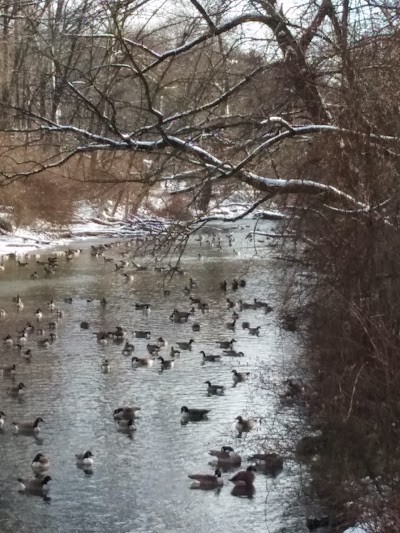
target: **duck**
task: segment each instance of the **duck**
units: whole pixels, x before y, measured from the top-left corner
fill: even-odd
[[[241,416],[237,416],[239,417],[236,417],[237,423],[235,424],[235,428],[238,432],[238,436],[241,437],[242,433],[251,431],[255,426],[258,422],[256,420],[251,418],[245,419]]]
[[[14,396],[18,396],[20,397],[24,395],[26,387],[25,386],[21,381],[19,384],[15,386],[10,388],[9,391],[10,395]]]
[[[129,406],[127,407],[120,407],[114,410],[113,415],[114,420],[118,421],[124,419],[124,420],[128,420],[137,416],[136,414],[141,408],[137,406]]]
[[[93,455],[91,451],[86,451],[85,453],[77,454],[75,455],[76,463],[78,466],[89,467],[93,466],[94,462],[93,457]]]
[[[4,417],[5,419],[6,415],[3,411],[0,411],[0,430],[3,430],[5,422]]]
[[[185,423],[189,421],[198,421],[202,420],[207,419],[207,415],[211,411],[206,409],[189,408],[186,406],[182,406],[181,409],[181,423]]]
[[[13,340],[11,336],[9,335],[7,335],[3,340],[5,345],[11,346],[13,344]]]
[[[152,366],[154,361],[154,359],[152,358],[142,357],[144,358],[139,358],[134,356],[131,360],[132,365],[137,366]]]
[[[251,335],[259,336],[260,328],[260,326],[258,326],[253,328],[251,327],[248,328],[248,333]]]
[[[232,349],[230,350],[224,350],[223,354],[224,356],[235,357],[243,357],[244,355],[245,354],[241,351],[237,351]]]
[[[250,372],[238,372],[237,370],[233,369],[232,371],[233,375],[232,377],[235,385],[238,383],[246,381],[248,377],[250,374]]]
[[[122,431],[130,433],[133,432],[137,430],[137,427],[135,426],[134,419],[132,418],[128,420],[123,419],[118,421],[118,428],[121,432]]]
[[[235,339],[231,339],[231,341],[217,341],[216,344],[218,344],[220,348],[225,349],[232,349],[233,347],[233,343],[237,342],[236,341]]]
[[[183,350],[187,350],[191,351],[192,349],[192,344],[195,342],[194,339],[190,339],[190,341],[188,342],[178,342],[176,343],[182,351]]]
[[[32,471],[36,474],[40,474],[46,471],[50,468],[50,460],[45,456],[41,453],[38,453],[33,460],[31,464]]]
[[[149,331],[135,331],[134,334],[135,338],[141,338],[150,339],[151,335],[151,332]]]
[[[16,372],[16,365],[14,364],[10,366],[8,366],[2,367],[1,370],[4,376],[14,377]]]
[[[216,457],[218,462],[218,465],[227,467],[230,466],[241,466],[241,457],[234,450],[231,446],[222,446],[220,450],[210,450],[209,455]]]
[[[245,469],[247,470],[240,471],[233,476],[229,481],[231,481],[236,486],[241,486],[243,485],[248,487],[253,485],[255,478],[255,474],[256,468],[253,466],[249,466]]]
[[[19,422],[11,422],[14,427],[14,433],[18,433],[26,435],[33,435],[37,436],[41,432],[40,423],[44,423],[43,417],[37,417],[34,421],[18,423]]]
[[[209,380],[204,383],[208,385],[207,391],[208,395],[223,395],[225,390],[225,387],[221,385],[212,385],[210,381]]]
[[[48,475],[43,478],[36,478],[30,479],[16,478],[21,485],[21,490],[25,492],[29,492],[29,493],[38,495],[43,496],[47,495],[50,489],[49,484],[52,478]]]
[[[128,356],[132,354],[135,350],[135,346],[132,344],[128,342],[126,342],[124,347],[122,351],[122,354],[126,356]]]
[[[164,369],[168,369],[173,368],[174,364],[175,361],[173,359],[167,360],[163,360],[165,359],[161,356],[160,355],[157,359],[161,361],[161,368]]]
[[[110,370],[110,365],[108,359],[105,359],[101,365],[101,371],[104,373],[108,373]]]
[[[274,453],[262,453],[254,454],[247,459],[250,461],[254,461],[262,467],[264,473],[275,476],[282,471],[283,467],[283,458],[279,455],[273,452]]]
[[[200,351],[201,356],[202,354],[203,362],[216,362],[221,360],[221,355],[211,355],[213,354],[206,355],[204,351]]]
[[[223,481],[221,475],[221,471],[218,469],[216,469],[213,475],[209,474],[191,474],[187,476],[191,479],[195,481],[190,486],[191,489],[212,490],[220,488],[223,486]]]

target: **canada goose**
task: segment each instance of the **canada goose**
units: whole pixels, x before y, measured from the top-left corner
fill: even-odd
[[[237,340],[233,339],[230,341],[217,341],[216,344],[218,344],[220,348],[225,349],[232,349],[233,347],[233,343],[237,342],[235,341]]]
[[[221,355],[215,355],[209,354],[211,355],[206,355],[204,351],[200,351],[200,353],[203,357],[203,362],[216,362],[221,360]]]
[[[11,346],[13,344],[13,340],[11,336],[9,335],[8,335],[2,340],[4,340],[4,344],[9,345],[7,346]]]
[[[175,309],[171,315],[169,320],[173,320],[175,322],[187,322],[191,314],[190,312],[181,312]]]
[[[274,309],[266,302],[260,301],[256,298],[254,298],[254,303],[257,309],[258,308],[264,308],[267,313],[272,311]]]
[[[233,380],[234,384],[235,384],[246,381],[246,380],[250,374],[250,372],[238,372],[238,371],[234,369],[232,370],[233,376],[232,375]]]
[[[19,422],[11,422],[14,427],[14,433],[18,433],[26,435],[33,435],[37,436],[41,432],[40,423],[44,423],[44,421],[41,417],[37,417],[34,421],[17,423]]]
[[[242,323],[242,329],[249,329],[250,327],[250,323],[247,321],[243,322]]]
[[[132,354],[135,350],[135,346],[132,344],[128,342],[126,342],[124,347],[122,351],[122,354],[126,356],[128,356]]]
[[[185,406],[184,405],[181,409],[181,419],[182,423],[184,423],[190,421],[199,421],[205,419],[207,419],[207,416],[210,411],[211,410],[193,408],[189,408]]]
[[[21,345],[25,345],[28,339],[27,334],[24,330],[18,340]]]
[[[222,291],[226,292],[227,290],[227,281],[225,280],[221,282],[219,286]]]
[[[228,307],[228,309],[231,309],[235,307],[236,303],[229,298],[226,299],[226,300]]]
[[[188,342],[178,342],[176,343],[182,351],[183,350],[187,350],[191,351],[192,347],[192,344],[195,342],[194,339],[190,339],[190,341]]]
[[[45,269],[46,274],[51,275],[55,275],[56,271],[54,270],[53,266],[44,266],[44,271]]]
[[[35,271],[30,275],[30,279],[35,280],[37,280],[39,277],[36,271]]]
[[[48,470],[50,466],[50,460],[45,456],[41,453],[38,453],[33,460],[31,464],[31,467],[34,473],[40,474]]]
[[[239,319],[239,315],[238,313],[234,311],[232,315],[232,319],[236,321]]]
[[[132,357],[131,361],[132,363],[132,365],[139,366],[149,366],[149,367],[153,365],[154,360],[153,358],[149,358],[143,357],[145,358]]]
[[[252,328],[253,327],[249,327],[248,330],[249,334],[252,335],[259,336],[260,328],[260,326],[259,326]]]
[[[218,461],[218,465],[227,467],[228,466],[241,466],[241,457],[234,450],[231,446],[222,446],[220,450],[210,450],[209,455],[216,457]]]
[[[16,370],[16,365],[14,364],[12,365],[3,367],[0,369],[4,376],[8,376],[12,377],[15,376]]]
[[[0,318],[5,318],[7,314],[5,310],[4,309],[0,309]]]
[[[32,357],[32,353],[31,349],[27,349],[23,355],[24,360],[25,358],[25,361],[30,362]]]
[[[195,332],[199,332],[200,330],[200,324],[196,322],[192,324],[192,331]]]
[[[36,330],[36,334],[39,336],[45,336],[45,332],[46,333],[44,329],[42,328],[37,328]]]
[[[150,355],[158,355],[158,354],[160,350],[160,346],[157,344],[147,344],[147,349]]]
[[[48,309],[52,311],[52,310],[56,309],[54,308],[56,307],[54,302],[52,298],[48,303],[47,305]]]
[[[9,391],[10,395],[14,396],[18,396],[20,397],[24,395],[26,387],[25,386],[21,381],[19,384],[15,386],[10,388]]]
[[[49,476],[45,476],[44,478],[39,478],[27,479],[19,478],[17,479],[21,486],[21,490],[32,494],[41,495],[45,495],[50,491],[49,482],[53,479]]]
[[[173,359],[167,360],[163,360],[165,359],[161,356],[160,355],[157,359],[161,361],[161,368],[164,369],[168,369],[173,368],[174,364],[175,361]]]
[[[114,410],[113,415],[114,420],[118,421],[124,419],[124,420],[128,420],[136,417],[136,412],[140,410],[141,408],[137,406],[133,406],[129,407],[120,407]]]
[[[255,427],[256,423],[257,423],[255,419],[249,418],[250,419],[245,419],[241,416],[237,416],[239,417],[236,417],[237,423],[235,424],[235,428],[238,433],[238,435],[240,438],[243,432],[248,432]]]
[[[146,304],[138,303],[140,304],[135,304],[135,309],[138,310],[149,311],[151,310],[151,306],[150,304]]]
[[[121,432],[122,431],[130,433],[133,432],[137,430],[137,427],[135,426],[134,419],[132,418],[128,420],[123,419],[118,421],[118,428]]]
[[[238,290],[239,286],[239,284],[237,280],[235,278],[232,282],[231,286],[234,291]]]
[[[194,298],[191,296],[190,295],[189,299],[192,304],[199,304],[201,303],[201,299],[199,298]]]
[[[169,344],[168,343],[163,337],[159,337],[157,340],[158,345],[161,347],[165,347]]]
[[[224,325],[226,325],[227,329],[234,330],[235,330],[236,320],[233,320],[233,322],[228,322]]]
[[[50,332],[49,335],[49,340],[50,342],[54,342],[57,338],[57,334],[53,332]]]
[[[229,481],[231,481],[235,485],[239,485],[239,486],[243,485],[248,486],[253,485],[253,483],[255,479],[255,472],[256,470],[254,466],[249,466],[246,470],[240,471],[233,476]]]
[[[0,411],[0,429],[1,431],[4,427],[5,422],[4,417],[6,416],[4,412],[2,411]]]
[[[198,286],[198,283],[194,280],[193,279],[191,276],[189,279],[189,285],[192,289],[193,288]]]
[[[92,455],[91,451],[86,451],[85,453],[81,454],[77,454],[75,455],[76,461],[77,466],[89,467],[93,466],[94,462],[93,457],[93,453]]]
[[[103,334],[99,337],[98,338],[98,342],[102,345],[104,346],[108,344],[108,339],[106,335],[107,334]]]
[[[110,365],[108,359],[105,359],[101,365],[101,371],[104,373],[108,373],[110,370]]]
[[[235,357],[243,357],[244,355],[244,353],[240,351],[241,352],[239,352],[235,350],[231,349],[232,350],[224,350],[223,354],[224,356]]]
[[[171,345],[170,356],[171,358],[178,357],[180,356],[181,352],[178,350],[177,350],[172,346]]]
[[[275,453],[260,453],[252,455],[247,459],[250,461],[254,461],[261,466],[264,473],[269,474],[275,476],[283,469],[283,458]]]
[[[224,393],[225,387],[221,385],[212,385],[210,381],[209,380],[204,383],[208,385],[207,391],[208,395],[223,395]]]
[[[48,326],[50,330],[52,330],[57,329],[58,325],[57,321],[52,321],[48,323]]]
[[[50,346],[50,342],[48,338],[45,338],[45,339],[37,341],[38,345],[44,348],[48,348]]]
[[[194,480],[190,487],[191,489],[212,490],[219,488],[223,486],[223,481],[221,477],[221,472],[219,469],[215,469],[214,475],[206,474],[192,474],[187,477]]]
[[[135,331],[134,334],[135,338],[141,338],[150,339],[151,335],[151,332],[149,331]]]
[[[24,267],[29,265],[29,262],[22,262],[18,260],[17,261],[19,267]]]
[[[256,310],[256,305],[253,303],[248,303],[244,302],[241,300],[238,301],[238,303],[241,311],[242,310]]]

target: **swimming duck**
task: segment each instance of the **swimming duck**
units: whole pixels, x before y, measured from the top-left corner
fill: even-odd
[[[207,416],[210,411],[211,410],[204,409],[190,408],[190,410],[187,406],[183,406],[182,408],[181,406],[181,419],[182,423],[185,423],[189,421],[199,421],[205,419],[207,419]]]
[[[152,366],[154,361],[154,359],[152,358],[145,358],[132,357],[131,361],[132,363],[132,365],[139,366]]]
[[[12,365],[3,367],[0,369],[4,376],[8,376],[12,377],[15,376],[16,370],[16,365],[14,364]]]
[[[210,381],[209,380],[204,383],[208,385],[207,391],[208,395],[223,395],[225,390],[225,387],[221,385],[212,385]]]
[[[123,355],[128,356],[132,354],[135,350],[135,346],[132,344],[128,342],[126,342],[122,352]]]
[[[41,432],[40,423],[44,423],[44,421],[41,417],[37,417],[34,421],[17,423],[18,422],[11,422],[14,427],[14,432],[26,435],[33,435],[37,436]]]
[[[137,430],[137,427],[135,426],[134,419],[130,418],[132,419],[126,420],[123,419],[118,421],[118,428],[121,432],[122,431],[130,433],[133,432]]]
[[[21,490],[33,494],[37,495],[44,496],[50,491],[49,482],[53,479],[49,476],[45,476],[44,478],[39,478],[27,479],[19,478],[17,479],[21,486]]]
[[[233,343],[237,342],[236,341],[235,339],[231,339],[231,341],[217,341],[216,344],[218,344],[220,348],[225,349],[232,349],[233,347]]]
[[[2,411],[0,411],[0,429],[1,431],[4,427],[5,422],[4,418],[6,417],[5,413]]]
[[[251,418],[247,419],[245,419],[241,416],[236,417],[237,423],[235,424],[235,428],[238,432],[238,436],[241,437],[242,433],[251,431],[255,426],[257,424],[256,420]]]
[[[49,469],[50,465],[50,460],[45,456],[41,453],[38,453],[33,460],[31,464],[32,471],[36,474],[41,474]]]
[[[235,350],[231,349],[232,350],[224,350],[223,354],[225,355],[223,356],[236,357],[243,357],[244,355],[244,353],[240,351],[241,352],[239,352]]]
[[[77,454],[75,455],[76,461],[77,466],[89,467],[93,466],[94,462],[93,457],[93,453],[92,455],[91,451],[86,451],[85,453],[81,454]]]
[[[246,470],[240,471],[233,476],[230,480],[235,486],[239,485],[239,486],[243,485],[248,486],[253,485],[253,483],[255,479],[255,472],[256,470],[254,466],[249,466]]]
[[[19,384],[15,386],[10,388],[9,391],[10,395],[14,396],[18,396],[20,397],[24,395],[26,387],[25,386],[21,381]]]
[[[203,362],[216,362],[221,360],[221,355],[215,355],[209,354],[211,355],[206,355],[204,351],[200,351],[200,355],[201,354],[203,358]]]
[[[163,360],[165,359],[161,356],[160,355],[157,359],[161,361],[161,368],[164,369],[168,369],[173,368],[174,364],[175,361],[173,359],[167,360]]]
[[[190,487],[191,489],[212,490],[219,488],[223,486],[223,481],[221,477],[221,472],[219,469],[215,469],[214,475],[206,474],[192,474],[188,476],[190,479],[195,480]]]
[[[104,373],[108,373],[110,370],[110,365],[108,359],[105,359],[101,365],[101,371]]]
[[[128,420],[137,416],[136,414],[141,408],[137,406],[133,406],[129,407],[120,407],[114,410],[113,415],[114,420]]]
[[[188,342],[178,342],[176,343],[182,351],[183,350],[187,350],[191,351],[192,349],[192,344],[195,342],[194,339],[190,339],[190,341]]]
[[[235,384],[246,381],[246,380],[250,374],[250,372],[238,372],[238,371],[234,369],[232,370],[233,376],[232,375],[234,383]]]
[[[241,457],[234,450],[231,446],[222,446],[220,450],[210,450],[209,455],[216,457],[218,462],[218,465],[227,467],[230,466],[241,466]]]

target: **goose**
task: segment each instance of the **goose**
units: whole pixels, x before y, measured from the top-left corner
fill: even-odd
[[[192,349],[192,344],[195,342],[194,339],[190,339],[190,341],[188,342],[178,342],[176,343],[182,351],[183,350],[187,350],[191,351]]]
[[[36,474],[40,474],[48,470],[50,466],[50,460],[45,456],[42,453],[38,453],[33,460],[31,464],[32,471]]]
[[[207,416],[210,411],[211,410],[204,409],[190,408],[190,410],[187,406],[183,406],[182,408],[181,406],[181,419],[182,423],[184,423],[190,421],[199,421],[205,419],[207,419]]]
[[[199,332],[200,330],[200,324],[197,322],[196,322],[192,324],[192,331],[195,332]]]
[[[236,417],[237,423],[235,424],[235,428],[238,432],[238,436],[241,437],[242,433],[251,431],[255,426],[257,422],[256,421],[256,420],[251,418],[247,419],[245,419],[241,416],[237,416],[239,417]]]
[[[3,411],[0,411],[0,429],[1,431],[4,427],[5,421],[4,419],[6,415],[5,414]]]
[[[249,334],[252,335],[258,336],[260,331],[260,326],[258,326],[253,328],[249,327],[248,330]]]
[[[123,275],[126,279],[126,281],[134,281],[135,276],[133,275],[135,274],[129,273],[123,273]]]
[[[88,330],[90,326],[89,322],[85,321],[82,321],[80,324],[80,328],[83,329]]]
[[[18,396],[20,397],[24,395],[26,387],[25,386],[21,381],[19,384],[15,386],[10,388],[9,391],[10,395],[14,396]]]
[[[194,298],[191,296],[190,295],[189,299],[192,304],[199,304],[201,303],[201,299],[199,298]]]
[[[234,322],[228,322],[225,324],[227,328],[227,329],[234,330],[235,330],[236,323],[236,319],[234,320],[232,321]]]
[[[228,309],[231,309],[235,307],[236,303],[229,298],[226,299],[226,300],[228,307]]]
[[[192,474],[187,477],[195,481],[190,486],[191,489],[212,490],[219,488],[223,486],[223,481],[221,477],[221,472],[219,469],[215,469],[214,475],[206,474]]]
[[[123,355],[128,356],[132,354],[135,350],[135,346],[132,344],[128,342],[126,342],[122,352]]]
[[[241,352],[239,352],[235,350],[231,349],[232,350],[224,350],[223,354],[224,356],[235,357],[243,357],[244,355],[244,353],[240,351]]]
[[[272,311],[274,309],[266,302],[261,301],[256,298],[254,298],[254,304],[256,307],[257,308],[263,308],[268,312]]]
[[[98,339],[98,342],[102,345],[104,346],[108,344],[108,340],[106,334],[102,334]]]
[[[163,293],[164,297],[170,296],[171,292],[169,289],[164,289]]]
[[[227,281],[225,280],[221,282],[219,286],[222,291],[226,292],[227,290]]]
[[[52,311],[54,310],[56,306],[52,298],[48,303],[47,305],[48,309]]]
[[[4,309],[0,309],[0,318],[5,318],[7,314],[5,310]]]
[[[232,371],[233,375],[232,377],[235,384],[246,381],[246,380],[250,374],[250,372],[238,372],[237,370],[233,369]]]
[[[101,365],[101,371],[104,373],[108,373],[110,370],[110,365],[108,359],[105,359]]]
[[[50,491],[49,482],[53,479],[49,476],[45,476],[44,478],[36,478],[30,479],[16,478],[21,485],[21,490],[29,493],[44,496]]]
[[[235,310],[232,314],[232,319],[236,321],[239,319],[239,315]]]
[[[168,343],[163,337],[159,337],[157,340],[158,345],[161,347],[165,347],[169,344]]]
[[[242,323],[242,329],[249,329],[250,327],[250,323],[247,321],[243,322]]]
[[[216,362],[221,360],[221,355],[215,355],[209,354],[211,355],[206,355],[204,351],[200,351],[200,355],[201,354],[203,358],[203,362]]]
[[[49,340],[50,342],[54,342],[57,338],[57,334],[53,332],[50,332],[49,335]]]
[[[133,432],[137,430],[137,427],[135,426],[134,419],[130,418],[132,419],[126,420],[123,419],[118,421],[118,428],[121,432],[122,431],[130,433]]]
[[[30,279],[35,280],[37,280],[39,277],[37,272],[35,271],[30,275]]]
[[[160,346],[157,344],[147,344],[147,349],[150,355],[158,355],[158,354],[160,350]]]
[[[163,360],[165,359],[161,356],[160,355],[157,359],[161,361],[161,368],[164,369],[168,369],[173,368],[174,364],[175,361],[173,359],[167,360]]]
[[[16,370],[16,365],[14,364],[10,366],[8,366],[2,367],[1,370],[4,376],[8,376],[12,377],[15,376]]]
[[[57,321],[52,321],[48,323],[48,326],[50,330],[52,330],[57,329],[58,325]]]
[[[229,481],[231,481],[236,486],[240,486],[244,485],[248,487],[252,485],[255,479],[255,472],[256,470],[254,466],[249,466],[246,470],[240,471],[233,476]]]
[[[45,338],[45,339],[37,341],[38,345],[44,348],[48,348],[50,346],[50,342],[48,338]]]
[[[141,338],[150,339],[151,335],[151,332],[149,331],[135,331],[134,334],[135,338]]]
[[[44,329],[42,328],[37,328],[36,333],[39,336],[45,336],[45,332],[46,333]]]
[[[21,267],[25,267],[29,265],[29,262],[22,262],[18,260],[17,259],[18,266]]]
[[[25,330],[24,329],[21,335],[18,340],[21,345],[25,345],[28,339],[27,334]]]
[[[209,380],[204,383],[208,385],[207,391],[208,395],[223,395],[224,393],[225,387],[221,385],[212,385],[210,381]]]
[[[7,346],[11,346],[13,344],[13,340],[11,336],[9,335],[8,335],[2,340],[4,340],[4,344],[9,345]]]
[[[253,455],[248,458],[249,461],[254,461],[261,466],[264,472],[271,475],[276,476],[283,468],[283,458],[275,453],[259,453]]]
[[[181,321],[187,322],[191,314],[190,312],[181,312],[175,309],[171,315],[169,320],[173,320],[175,322],[183,322]]]
[[[210,450],[209,455],[216,457],[218,462],[218,466],[241,466],[241,457],[234,450],[231,446],[222,446],[220,450]]]
[[[198,286],[198,283],[190,277],[189,280],[189,285],[192,289],[193,288]]]
[[[114,410],[113,415],[114,420],[118,421],[124,419],[124,420],[128,420],[136,417],[136,412],[140,410],[141,408],[137,406],[133,406],[129,407],[120,407]]]
[[[236,341],[235,339],[231,339],[231,341],[217,341],[216,344],[218,344],[220,348],[225,349],[232,349],[233,347],[233,343],[237,342]]]
[[[31,322],[28,322],[25,327],[24,329],[29,333],[33,333],[35,330],[35,326],[32,325]]]
[[[146,304],[139,303],[135,304],[135,310],[149,311],[151,310],[151,306],[150,304]]]
[[[231,286],[234,291],[238,290],[239,286],[239,284],[237,280],[235,278],[232,282]]]
[[[240,307],[241,310],[256,310],[256,305],[253,303],[248,303],[244,302],[241,300],[239,300],[238,303]]]
[[[153,358],[149,358],[143,357],[145,358],[132,357],[131,361],[133,366],[152,366],[154,361],[154,359]]]
[[[14,433],[18,433],[26,435],[33,435],[37,436],[41,432],[40,423],[44,423],[44,421],[41,417],[37,417],[34,421],[18,423],[19,422],[11,422],[14,427]]]
[[[76,461],[77,466],[89,467],[93,466],[94,462],[93,457],[93,453],[92,455],[91,451],[86,451],[85,453],[81,454],[77,454],[75,455]]]
[[[180,356],[181,352],[173,347],[174,346],[171,346],[170,355],[171,358],[178,357]]]
[[[32,357],[32,353],[31,349],[29,349],[24,352],[23,357],[26,360],[24,361],[30,362]]]

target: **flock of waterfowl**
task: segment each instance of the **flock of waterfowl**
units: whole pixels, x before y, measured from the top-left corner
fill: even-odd
[[[12,398],[21,399],[29,392],[23,382],[17,379],[19,364],[35,364],[35,351],[46,348],[57,340],[57,331],[67,310],[66,304],[73,304],[73,299],[69,297],[60,302],[51,300],[39,306],[33,316],[26,316],[26,324],[20,331],[9,331],[3,338],[4,352],[10,354],[19,351],[22,361],[1,368],[8,393]],[[208,452],[213,458],[214,473],[189,474],[193,489],[211,490],[220,489],[224,483],[224,472],[238,470],[229,480],[233,485],[232,495],[253,496],[256,471],[275,476],[283,469],[283,459],[276,453],[259,453],[246,458],[250,463],[247,468],[240,470],[243,459],[232,446],[222,445],[220,449]],[[80,327],[91,335],[95,334],[95,340],[106,349],[107,344],[121,344],[122,355],[130,358],[133,367],[150,367],[158,363],[160,372],[173,368],[180,360],[181,352],[192,351],[196,342],[192,337],[186,341],[174,342],[169,349],[169,358],[164,354],[169,341],[161,337],[146,346],[148,355],[136,355],[135,339],[151,340],[152,334],[151,330],[135,330],[130,340],[130,332],[118,324],[113,331],[91,331],[91,323],[82,320]],[[183,289],[183,300],[187,297],[185,309],[171,309],[169,320],[176,324],[190,323],[193,333],[201,331],[201,321],[196,319],[198,310],[202,314],[208,312],[209,304],[197,296],[198,282],[179,267],[162,266],[156,262],[156,270],[166,276],[186,276],[187,282]],[[131,247],[139,245],[136,240],[91,246],[90,252],[92,256],[102,259],[106,265],[113,263],[116,275],[122,275],[129,282],[134,281],[137,273],[151,267],[138,265],[132,258]],[[240,298],[236,302],[232,297],[247,285],[245,279],[222,280],[219,286],[221,297],[226,301],[227,311],[232,314],[232,319],[225,323],[227,332],[235,332],[242,310],[264,310],[267,315],[274,309],[267,303],[255,298],[249,303]],[[34,477],[18,478],[22,490],[48,499],[51,465],[50,460],[45,454],[37,453],[30,466]],[[39,412],[33,420],[18,421],[0,411],[0,430],[6,432],[11,428],[12,432],[38,437],[44,421]],[[244,357],[244,353],[235,349],[236,341],[233,337],[229,339],[221,339],[214,344],[219,353],[207,353],[203,350],[199,352],[199,363],[206,365],[224,360]],[[138,415],[141,409],[139,405],[123,405],[114,407],[112,415],[118,430],[131,435],[138,430]],[[68,250],[41,261],[35,256],[37,264],[43,267],[43,276],[55,276],[61,260],[71,261],[80,254],[82,250]],[[192,405],[183,405],[180,410],[180,421],[184,424],[206,420],[210,410]],[[238,414],[233,424],[238,438],[254,429],[258,420]],[[90,473],[94,466],[94,454],[89,450],[82,450],[72,455],[77,466]],[[204,383],[206,393],[211,396],[221,396],[227,394],[227,384],[213,383],[211,375]],[[245,382],[251,373],[233,368],[231,372],[233,387]],[[221,246],[221,238],[214,235],[206,240],[201,235],[198,239],[199,245]],[[261,333],[261,325],[252,326],[245,320],[240,327],[250,335],[257,336]],[[8,305],[14,306],[23,317],[25,307],[19,293]],[[301,392],[297,383],[288,380],[286,396],[293,396]],[[146,302],[135,302],[135,309],[148,315],[151,311],[151,305]],[[112,372],[112,362],[106,357],[100,364],[99,372],[107,373]],[[18,267],[26,267],[33,262],[17,260]],[[107,298],[102,298],[98,304],[107,309]],[[7,307],[0,310],[0,318],[7,317]],[[38,279],[39,274],[36,270],[29,276],[33,280]],[[163,295],[167,299],[171,291],[164,288]],[[232,247],[233,237],[228,235],[228,243]],[[51,318],[44,326],[46,317]]]

